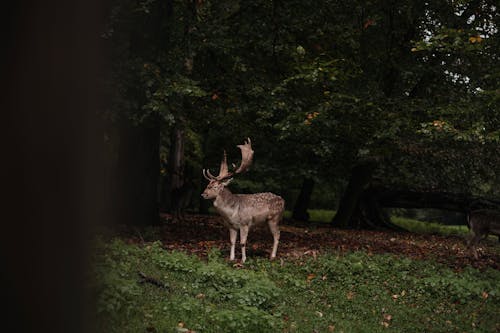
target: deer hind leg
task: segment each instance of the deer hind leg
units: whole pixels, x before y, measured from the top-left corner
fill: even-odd
[[[271,232],[273,236],[273,246],[272,251],[270,257],[271,260],[275,258],[277,253],[278,243],[279,245],[280,234],[279,225],[278,225],[281,219],[281,215],[277,215],[272,217],[268,220],[268,224]]]
[[[231,261],[235,260],[235,247],[237,235],[237,230],[235,229],[230,228],[229,230],[230,232],[230,240],[231,244],[230,255],[230,259]]]
[[[247,238],[249,230],[249,226],[241,226],[240,231],[240,238],[241,250],[242,258],[241,262],[244,263],[246,260],[246,246]]]

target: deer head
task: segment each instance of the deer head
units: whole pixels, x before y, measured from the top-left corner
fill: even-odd
[[[207,168],[207,170],[203,169],[203,176],[210,182],[202,194],[202,197],[206,199],[215,199],[232,180],[235,175],[247,171],[252,162],[254,151],[252,150],[250,137],[246,139],[243,145],[236,145],[241,151],[242,159],[239,167],[234,171],[230,172],[228,168],[226,151],[224,151],[223,158],[220,165],[219,173],[217,176],[213,176]],[[235,167],[234,163],[232,167]]]

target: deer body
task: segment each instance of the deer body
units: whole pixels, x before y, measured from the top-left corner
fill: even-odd
[[[478,258],[476,247],[480,241],[485,238],[490,234],[492,234],[500,237],[500,212],[494,210],[484,209],[472,211],[468,217],[468,223],[472,233],[467,245],[470,248],[475,259],[479,259]]]
[[[242,226],[251,226],[261,224],[277,215],[282,214],[284,206],[284,200],[280,197],[272,193],[244,194],[232,194],[229,189],[225,188],[223,192],[214,200],[213,204],[217,211],[223,218],[229,227],[238,229]]]
[[[231,245],[230,256],[230,260],[235,260],[235,246],[238,230],[240,234],[240,238],[242,257],[242,264],[246,259],[246,243],[249,230],[253,226],[267,222],[274,239],[273,246],[271,253],[271,259],[275,259],[280,236],[279,223],[283,217],[284,207],[284,200],[279,196],[270,192],[253,194],[234,194],[226,187],[232,179],[233,173],[228,172],[225,153],[221,165],[219,176],[213,177],[208,170],[208,176],[204,173],[205,177],[210,181],[206,188],[202,194],[203,198],[213,200],[214,207],[221,216],[225,225],[229,228]],[[235,173],[239,173],[246,170],[250,164],[253,156],[253,151],[251,148],[250,139],[247,144],[238,146],[242,151],[242,163]]]

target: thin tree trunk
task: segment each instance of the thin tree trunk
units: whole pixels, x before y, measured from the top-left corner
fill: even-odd
[[[171,147],[169,157],[168,169],[169,175],[169,179],[166,198],[166,203],[164,203],[168,210],[171,211],[172,207],[172,193],[175,189],[179,188],[183,185],[184,177],[184,131],[179,125],[172,131],[171,143]]]
[[[205,129],[202,137],[206,139],[202,141],[202,155],[203,153],[202,164],[204,168],[207,162],[207,158],[206,160],[208,145],[207,145],[209,133],[210,132],[206,129]],[[201,197],[201,193],[198,193],[199,203],[199,213],[202,214],[208,214],[210,205],[208,200],[205,199]],[[207,182],[200,171],[199,175],[200,179],[200,187],[201,191],[203,191],[207,185]]]
[[[304,178],[300,192],[294,207],[292,217],[294,220],[305,221],[309,221],[309,214],[307,211],[310,201],[314,186],[314,180],[310,178]]]

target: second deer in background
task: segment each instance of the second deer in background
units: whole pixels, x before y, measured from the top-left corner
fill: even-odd
[[[473,211],[467,216],[467,221],[469,226],[472,233],[467,243],[467,247],[470,249],[472,254],[476,260],[479,258],[476,248],[479,242],[490,234],[498,236],[500,241],[500,212],[495,210],[487,209],[482,209]]]

